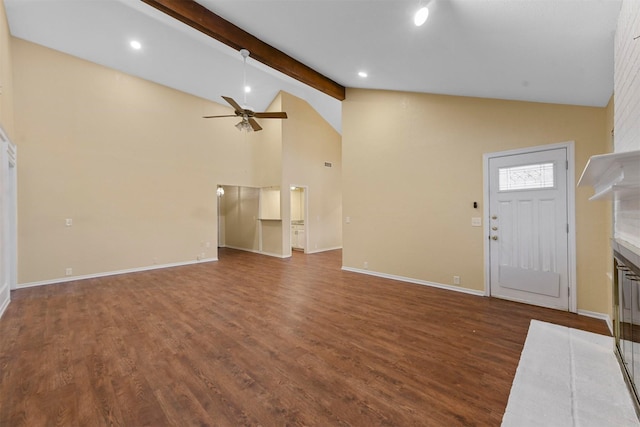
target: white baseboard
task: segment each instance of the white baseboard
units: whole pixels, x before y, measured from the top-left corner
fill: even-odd
[[[342,249],[342,245],[337,247],[323,248],[319,249],[309,250],[304,253],[310,254],[317,253],[318,253],[336,250]]]
[[[2,316],[9,305],[10,301],[10,297],[9,297],[4,301],[3,301],[1,306],[0,307],[0,317],[2,317]]]
[[[608,314],[590,311],[586,310],[582,310],[578,309],[576,314],[582,315],[588,317],[599,319],[605,321],[608,327],[611,334],[612,336],[613,334],[613,326],[611,317]]]
[[[10,299],[7,299],[4,303],[0,308],[0,318],[1,318],[9,305],[10,301]]]
[[[286,255],[278,254],[267,252],[256,250],[238,247],[226,245],[223,247],[227,248],[242,251],[268,256],[279,258],[288,258],[291,256]]]
[[[443,284],[425,281],[411,278],[366,270],[342,266],[342,270],[347,271],[395,280],[438,288],[458,292],[479,296],[486,296],[484,291],[480,291]],[[578,310],[576,314],[603,320],[605,321],[612,335],[613,335],[613,328],[612,321],[609,315],[602,313],[585,310]]]
[[[288,258],[291,256],[289,255],[278,254],[266,252],[255,252],[262,255],[284,259],[284,258]]]
[[[352,268],[343,266],[342,270],[384,278],[405,282],[427,286],[463,293],[479,296],[484,296],[484,291],[475,290],[449,285],[432,282],[401,276],[399,276],[367,270]]]
[[[149,266],[106,272],[77,276],[65,277],[41,281],[18,284],[15,289],[18,289],[48,285],[95,278],[160,269],[196,264],[206,262],[216,262],[219,258],[208,258],[200,260]],[[458,292],[479,296],[485,296],[484,291],[475,290],[444,284],[426,281],[407,277],[372,271],[342,266],[341,270],[394,280]],[[612,319],[608,314],[578,309],[577,314],[593,318],[600,319],[605,321],[612,335],[613,331]],[[280,258],[289,258],[283,255],[238,248],[230,246],[225,246],[229,248],[239,250]],[[7,299],[0,308],[0,318],[9,305],[10,299]],[[339,249],[342,248],[330,248],[308,253],[315,253]]]
[[[205,262],[213,262],[219,260],[216,258],[205,258],[200,260],[165,264],[140,267],[115,271],[104,272],[86,275],[74,276],[65,277],[47,280],[27,283],[17,285],[16,289],[27,288],[31,287],[63,283],[73,281],[83,280],[104,277],[123,274],[139,272],[160,269],[197,264]]]
[[[258,254],[263,255],[281,258],[289,258],[291,255],[286,255],[278,254],[245,248],[228,245],[225,245],[220,247],[222,247],[237,250]],[[329,251],[342,249],[342,245],[337,247],[325,248],[319,249],[315,249],[311,251],[308,250],[303,253],[308,254],[319,253]]]

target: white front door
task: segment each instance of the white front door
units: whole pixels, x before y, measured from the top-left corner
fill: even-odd
[[[493,157],[489,158],[489,205],[490,295],[497,297],[564,310],[569,310],[569,264],[568,260],[569,246],[567,196],[567,148],[558,148],[549,150]]]

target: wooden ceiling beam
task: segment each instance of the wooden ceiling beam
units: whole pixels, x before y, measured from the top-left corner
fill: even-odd
[[[310,86],[328,95],[341,101],[345,99],[345,87],[339,84],[268,44],[209,10],[193,0],[140,0],[145,3],[205,34],[237,50],[246,49],[250,50],[250,57],[268,66]]]

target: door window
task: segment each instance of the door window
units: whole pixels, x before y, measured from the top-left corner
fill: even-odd
[[[554,188],[555,184],[554,175],[554,163],[540,163],[521,166],[507,167],[499,168],[499,191],[508,191],[534,189],[539,189]]]

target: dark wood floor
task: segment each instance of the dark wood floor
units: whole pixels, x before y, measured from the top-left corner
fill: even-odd
[[[567,313],[340,271],[341,251],[307,255],[297,253],[285,260],[231,250],[221,250],[217,262],[13,291],[12,302],[0,322],[0,426],[144,426],[227,426],[342,425],[365,426],[499,426],[531,318],[608,334],[605,322]]]

